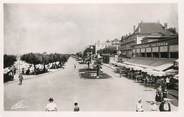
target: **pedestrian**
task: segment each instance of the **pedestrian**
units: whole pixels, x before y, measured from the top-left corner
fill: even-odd
[[[57,107],[56,103],[55,103],[53,98],[49,98],[48,102],[49,100],[49,102],[46,106],[46,111],[57,111]]]
[[[142,103],[142,98],[140,98],[137,103],[136,106],[136,112],[144,112],[143,106]]]
[[[168,90],[165,88],[163,92],[163,98],[167,98],[168,94]]]
[[[161,96],[159,92],[157,90],[156,92],[155,101],[157,102],[161,102]]]
[[[23,77],[22,73],[20,73],[18,79],[19,77],[19,85],[22,85]]]
[[[164,99],[161,103],[159,107],[159,110],[162,112],[170,112],[171,111],[171,107],[169,102],[167,98],[164,98]]]
[[[157,111],[157,106],[155,101],[154,100],[151,104],[151,111]]]
[[[120,70],[119,74],[120,72],[120,79],[122,76],[122,70],[123,69],[119,68]]]
[[[80,109],[77,102],[75,102],[74,105],[74,112],[79,112],[80,110]]]
[[[161,102],[163,98],[163,96],[161,86],[160,86],[156,89],[156,93],[155,100],[157,102]]]
[[[76,69],[76,65],[74,63],[74,69]]]
[[[169,88],[170,80],[170,78],[168,76],[166,79],[166,84],[167,90]]]

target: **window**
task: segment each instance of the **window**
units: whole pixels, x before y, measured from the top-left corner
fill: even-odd
[[[168,52],[161,52],[161,58],[168,58],[168,54],[169,56]]]
[[[171,52],[170,54],[170,58],[178,58],[178,52]]]
[[[152,53],[147,53],[147,57],[152,57],[151,54]]]
[[[154,52],[153,55],[154,58],[159,58],[159,53]]]

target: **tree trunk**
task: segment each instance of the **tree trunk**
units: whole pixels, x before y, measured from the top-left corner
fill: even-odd
[[[36,65],[34,64],[33,63],[34,67],[34,74],[36,74]]]
[[[88,70],[89,68],[89,62],[87,63],[88,65]]]
[[[44,64],[44,72],[46,72],[46,68],[45,65],[47,64]]]
[[[100,67],[101,66],[97,65],[97,76],[99,76],[100,68]]]

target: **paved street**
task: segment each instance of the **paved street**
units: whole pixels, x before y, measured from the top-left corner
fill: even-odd
[[[155,91],[153,88],[146,87],[126,78],[119,78],[119,75],[113,72],[109,67],[103,66],[103,71],[113,77],[112,78],[106,79],[81,79],[79,76],[78,69],[83,67],[87,67],[87,65],[81,65],[77,64],[77,69],[74,69],[74,64],[78,63],[74,59],[70,57],[68,61],[65,66],[65,69],[61,69],[57,71],[46,74],[39,77],[23,81],[23,85],[21,86],[17,85],[17,82],[12,83],[8,84],[5,84],[4,91],[5,89],[4,102],[5,110],[41,111],[45,110],[45,106],[48,102],[48,97],[53,97],[58,107],[59,111],[73,111],[73,104],[76,100],[79,104],[81,111],[135,111],[135,106],[138,98],[142,97],[144,102],[143,105],[145,110],[148,111],[150,110],[150,105],[147,101],[154,101]]]

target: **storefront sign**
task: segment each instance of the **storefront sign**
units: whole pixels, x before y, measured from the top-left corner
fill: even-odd
[[[166,42],[155,42],[157,43],[152,43],[146,44],[136,45],[135,48],[143,48],[154,47],[167,46],[169,44]]]
[[[151,52],[151,48],[146,48],[146,52]]]
[[[140,49],[136,49],[136,53],[140,53]]]
[[[160,52],[168,52],[168,46],[161,46],[160,48]]]
[[[178,45],[173,45],[169,46],[169,51],[172,52],[178,52]]]
[[[158,50],[158,47],[153,47],[152,50],[152,52],[158,52],[159,48]]]
[[[133,53],[136,53],[136,49],[133,49]]]
[[[141,52],[145,52],[145,48],[141,48]]]

